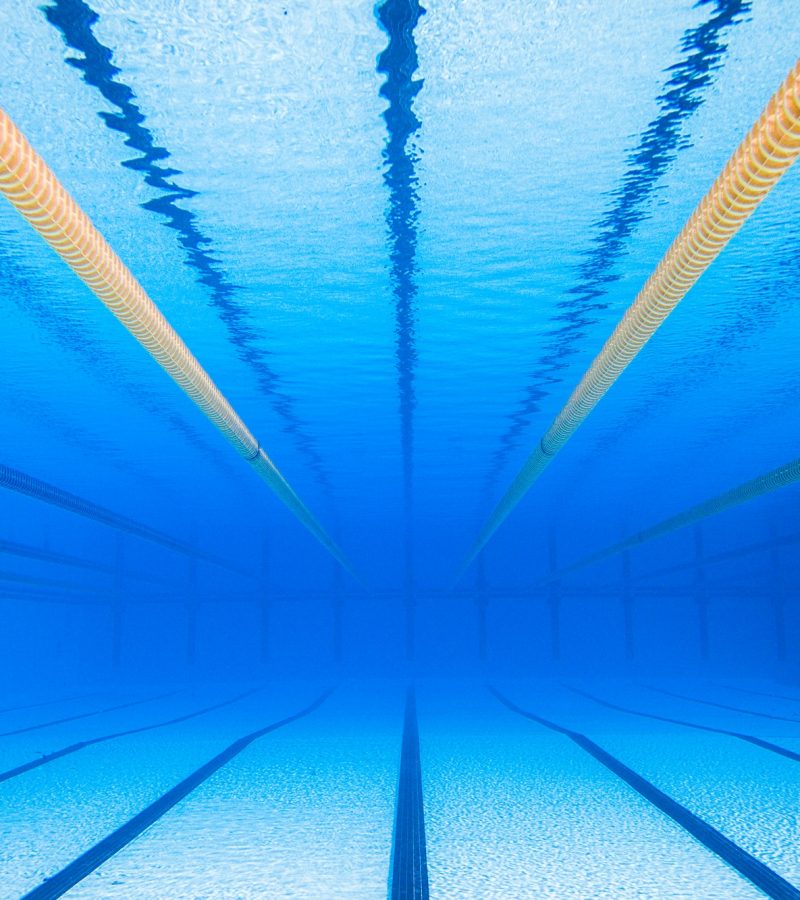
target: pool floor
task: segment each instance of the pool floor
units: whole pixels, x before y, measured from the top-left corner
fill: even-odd
[[[787,688],[758,684],[516,681],[492,684],[472,681],[344,682],[336,686],[309,682],[65,692],[65,696],[0,702],[1,897],[161,898],[346,897],[378,898],[641,897],[730,898],[799,896],[800,862],[797,803],[800,792],[800,703]]]

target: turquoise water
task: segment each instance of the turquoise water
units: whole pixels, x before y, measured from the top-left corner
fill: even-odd
[[[791,168],[620,378],[468,568],[461,567],[487,518],[693,210],[798,58],[800,8],[789,0],[514,2],[283,3],[218,0],[23,0],[0,5],[0,104],[106,238],[352,565],[343,569],[5,199],[0,202],[0,308],[3,312],[0,490],[0,896],[153,897],[792,897],[800,884],[795,808],[800,757],[797,484],[789,484],[567,574],[561,570],[800,456],[798,254],[799,167]],[[93,851],[122,827],[122,845]],[[125,831],[153,803],[153,821]],[[202,770],[179,797],[169,791]]]

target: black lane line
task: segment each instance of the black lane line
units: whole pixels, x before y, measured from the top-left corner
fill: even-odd
[[[761,691],[725,684],[717,685],[725,690],[729,690],[741,693],[745,693],[758,696],[762,696],[789,701],[795,703],[800,703],[800,696],[792,696],[774,693],[767,691]]]
[[[316,711],[333,692],[332,688],[322,694],[308,706],[294,714],[240,738],[191,774],[131,819],[74,860],[57,873],[23,896],[22,900],[53,900],[60,897],[134,840],[198,787],[255,741],[269,733],[288,725]]]
[[[177,717],[156,723],[97,737],[76,743],[44,755],[8,770],[0,773],[0,783],[7,781],[24,773],[91,746],[123,737],[141,733],[180,723],[209,713],[216,710],[233,704],[264,689],[259,687],[239,694],[231,698]]]
[[[625,782],[639,794],[757,887],[774,900],[800,900],[800,891],[776,872],[732,841],[712,826],[670,797],[583,734],[573,731],[521,708],[508,699],[492,686],[487,687],[498,701],[514,712],[568,738]]]
[[[763,712],[720,703],[690,696],[660,688],[644,685],[646,689],[654,692],[695,703],[754,716],[771,720],[789,722],[795,724],[800,724],[800,719],[771,714]]]
[[[34,731],[57,725],[127,708],[152,702],[173,696],[180,691],[172,691],[167,693],[121,704],[49,721],[21,728],[0,733],[0,737],[11,736]]]
[[[74,696],[66,698],[51,699],[17,706],[0,708],[0,713],[4,713],[30,709],[48,705],[53,705],[87,699],[98,696],[97,692]]]
[[[564,684],[565,688],[590,700],[604,707],[627,714],[697,730],[727,736],[747,742],[792,760],[800,762],[800,754],[790,749],[748,734],[701,724],[686,721],[630,708],[603,699],[585,690]]]
[[[414,688],[409,688],[406,700],[393,841],[389,900],[428,900],[429,894],[419,740]]]

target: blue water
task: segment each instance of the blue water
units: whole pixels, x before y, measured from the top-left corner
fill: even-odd
[[[294,518],[193,404],[6,201],[0,202],[0,396],[0,895],[114,898],[337,897],[799,897],[800,612],[799,485],[788,485],[562,577],[559,570],[800,456],[799,167],[792,167],[626,371],[465,572],[460,568],[488,516],[680,229],[798,57],[800,8],[793,0],[669,0],[499,3],[399,0],[342,3],[200,0],[24,0],[0,5],[0,103],[124,261],[352,565],[350,573]]]

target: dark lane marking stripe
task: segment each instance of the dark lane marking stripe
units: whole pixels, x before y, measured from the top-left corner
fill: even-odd
[[[725,684],[717,685],[725,690],[727,690],[775,699],[785,700],[794,703],[800,703],[800,696],[792,696],[774,693],[769,691],[761,691]]]
[[[48,721],[0,733],[0,737],[4,737],[27,733],[45,728],[102,714],[153,702],[173,696],[180,691],[172,691],[167,693],[132,701],[117,705]]]
[[[269,733],[288,725],[316,711],[334,691],[330,688],[302,710],[239,739],[194,772],[139,813],[54,875],[25,895],[21,900],[50,900],[60,897],[134,840],[216,772],[237,756],[253,742]]]
[[[566,685],[567,689],[607,708],[627,714],[649,719],[677,725],[705,732],[723,735],[744,741],[792,760],[800,762],[800,753],[749,734],[729,730],[672,718],[629,708],[603,699],[584,690]]]
[[[670,797],[584,735],[566,728],[523,709],[505,697],[494,686],[489,686],[489,690],[498,701],[514,712],[550,730],[567,737],[631,787],[642,797],[666,815],[768,896],[777,900],[800,900],[800,891],[765,864],[736,844],[712,826]]]
[[[76,743],[44,755],[8,770],[0,773],[0,783],[4,782],[39,767],[91,746],[123,737],[141,733],[180,723],[209,713],[216,710],[233,704],[264,689],[259,687],[239,694],[229,699],[177,717],[156,723],[97,737]]]
[[[97,691],[90,694],[78,695],[65,698],[61,698],[38,701],[38,702],[9,707],[0,708],[0,713],[12,712],[30,709],[48,705],[53,705],[87,699],[98,696]]]
[[[800,724],[800,719],[771,714],[760,711],[738,707],[679,693],[647,685],[642,685],[648,690],[668,696],[684,700],[703,705],[741,713],[771,720],[789,722],[795,724]]]
[[[429,893],[419,741],[414,688],[408,689],[406,701],[392,853],[390,900],[428,900]]]

